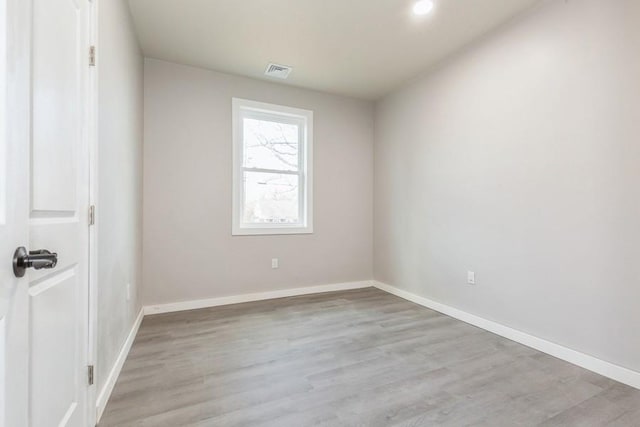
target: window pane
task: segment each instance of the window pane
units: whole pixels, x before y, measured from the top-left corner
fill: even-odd
[[[299,208],[298,175],[268,173],[248,172],[244,171],[244,201],[243,222],[259,224],[296,224],[300,222]]]
[[[250,168],[274,169],[279,170],[297,171],[299,146],[298,135],[298,125],[246,118],[243,121],[244,166]]]

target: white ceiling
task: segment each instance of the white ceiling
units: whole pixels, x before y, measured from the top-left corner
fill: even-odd
[[[436,0],[436,7],[430,15],[422,17],[412,15],[413,0],[129,0],[144,56],[251,77],[281,82],[264,76],[264,71],[269,61],[295,67],[286,84],[368,99],[376,99],[407,80],[419,74],[463,46],[533,5],[539,0]]]

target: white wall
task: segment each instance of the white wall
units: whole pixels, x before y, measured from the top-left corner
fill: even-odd
[[[372,103],[148,59],[145,64],[144,227],[144,304],[156,304],[368,279],[372,279],[372,225],[373,107]],[[314,110],[314,234],[277,236],[231,236],[232,167],[231,114],[232,97],[236,97]],[[271,258],[280,258],[280,269],[271,270]]]
[[[386,97],[376,106],[374,274],[377,280],[640,372],[640,244],[640,2],[635,0],[548,2],[518,21],[493,33],[431,72]],[[476,271],[476,286],[466,285],[466,270]]]
[[[97,222],[98,243],[98,347],[97,385],[100,392],[134,322],[141,305],[138,295],[141,284],[142,158],[143,120],[143,61],[133,28],[126,0],[105,0],[99,2],[98,78],[99,92],[99,146]],[[127,300],[127,284],[131,284],[131,297]]]

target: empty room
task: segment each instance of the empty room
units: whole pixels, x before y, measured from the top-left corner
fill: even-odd
[[[0,427],[287,427],[640,426],[640,0],[0,0],[0,361]]]

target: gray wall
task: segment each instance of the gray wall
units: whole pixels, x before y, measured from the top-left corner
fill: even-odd
[[[368,279],[372,279],[372,230],[373,104],[367,102],[148,59],[145,64],[144,227],[144,304],[155,304]],[[314,234],[277,236],[231,236],[232,147],[231,98],[236,97],[314,110]],[[280,258],[280,269],[271,270],[271,258]]]
[[[640,2],[633,0],[582,0],[550,2],[481,40],[435,70],[397,90],[377,104],[375,138],[375,206],[374,277],[380,281],[637,371],[640,367],[640,309],[640,24]],[[466,285],[467,270],[476,271],[476,286]]]
[[[97,205],[98,249],[98,356],[97,377],[98,393],[102,389],[138,313],[141,305],[138,295],[141,284],[142,158],[143,106],[143,61],[133,29],[127,2],[123,0],[107,0],[99,2],[98,79],[99,90],[98,123],[99,130],[98,201]],[[127,300],[127,283],[131,286],[131,297]]]

